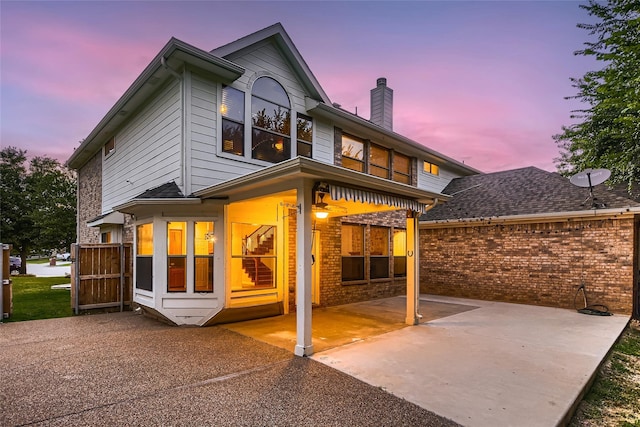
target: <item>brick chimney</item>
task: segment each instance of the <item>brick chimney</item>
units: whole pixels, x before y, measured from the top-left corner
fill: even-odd
[[[383,77],[377,79],[377,86],[370,91],[371,116],[370,121],[388,130],[392,130],[393,124],[393,90],[387,87],[387,79]]]

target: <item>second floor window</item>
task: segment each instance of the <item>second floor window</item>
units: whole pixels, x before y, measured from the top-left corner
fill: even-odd
[[[261,77],[254,82],[252,93],[251,104],[252,126],[252,139],[251,146],[252,158],[275,163],[291,158],[291,120],[290,101],[285,91],[279,83],[269,77]]]
[[[244,93],[231,87],[225,86],[222,90],[222,101],[220,106],[220,110],[222,117],[222,152],[244,156]]]
[[[371,175],[405,184],[412,185],[412,165],[414,160],[408,156],[365,140],[346,134],[342,134],[341,161],[342,167]]]

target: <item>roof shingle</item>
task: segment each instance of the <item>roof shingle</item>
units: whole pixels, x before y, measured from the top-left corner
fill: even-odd
[[[534,166],[506,171],[455,178],[442,192],[453,196],[451,200],[435,207],[421,217],[422,221],[445,220],[474,218],[488,218],[502,216],[522,215],[584,211],[593,210],[588,188],[576,187],[560,174],[541,170]],[[618,208],[634,206],[640,206],[640,203],[611,190],[607,189],[605,185],[597,185],[593,190],[595,201],[602,208]]]

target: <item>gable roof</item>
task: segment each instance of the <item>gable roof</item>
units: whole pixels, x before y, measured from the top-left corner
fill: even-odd
[[[185,64],[190,64],[216,75],[223,81],[230,82],[244,74],[245,69],[227,60],[195,47],[175,38],[171,38],[97,125],[72,154],[65,164],[73,169],[79,169],[98,152],[107,140],[113,136],[119,127],[130,118],[130,114],[142,105],[154,91],[158,89],[163,81],[175,77],[175,70],[180,68]]]
[[[289,36],[280,22],[270,26],[212,50],[211,54],[222,58],[226,58],[230,55],[264,40],[273,40],[282,53],[297,76],[311,97],[329,104],[331,103],[325,92]]]
[[[527,167],[518,169],[486,174],[467,176],[452,180],[442,193],[453,196],[450,201],[435,207],[421,217],[421,221],[457,220],[525,215],[586,211],[593,211],[588,188],[576,187],[559,174],[542,170],[535,167]],[[599,208],[617,208],[640,207],[640,203],[609,190],[603,184],[593,187],[594,198]]]

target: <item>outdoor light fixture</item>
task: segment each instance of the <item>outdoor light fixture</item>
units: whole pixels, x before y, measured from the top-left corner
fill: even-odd
[[[215,236],[213,231],[208,231],[210,232],[205,233],[205,240],[209,241],[210,242],[215,242]]]
[[[328,217],[329,213],[328,211],[324,210],[317,210],[315,213],[316,218],[321,219],[325,219]]]

